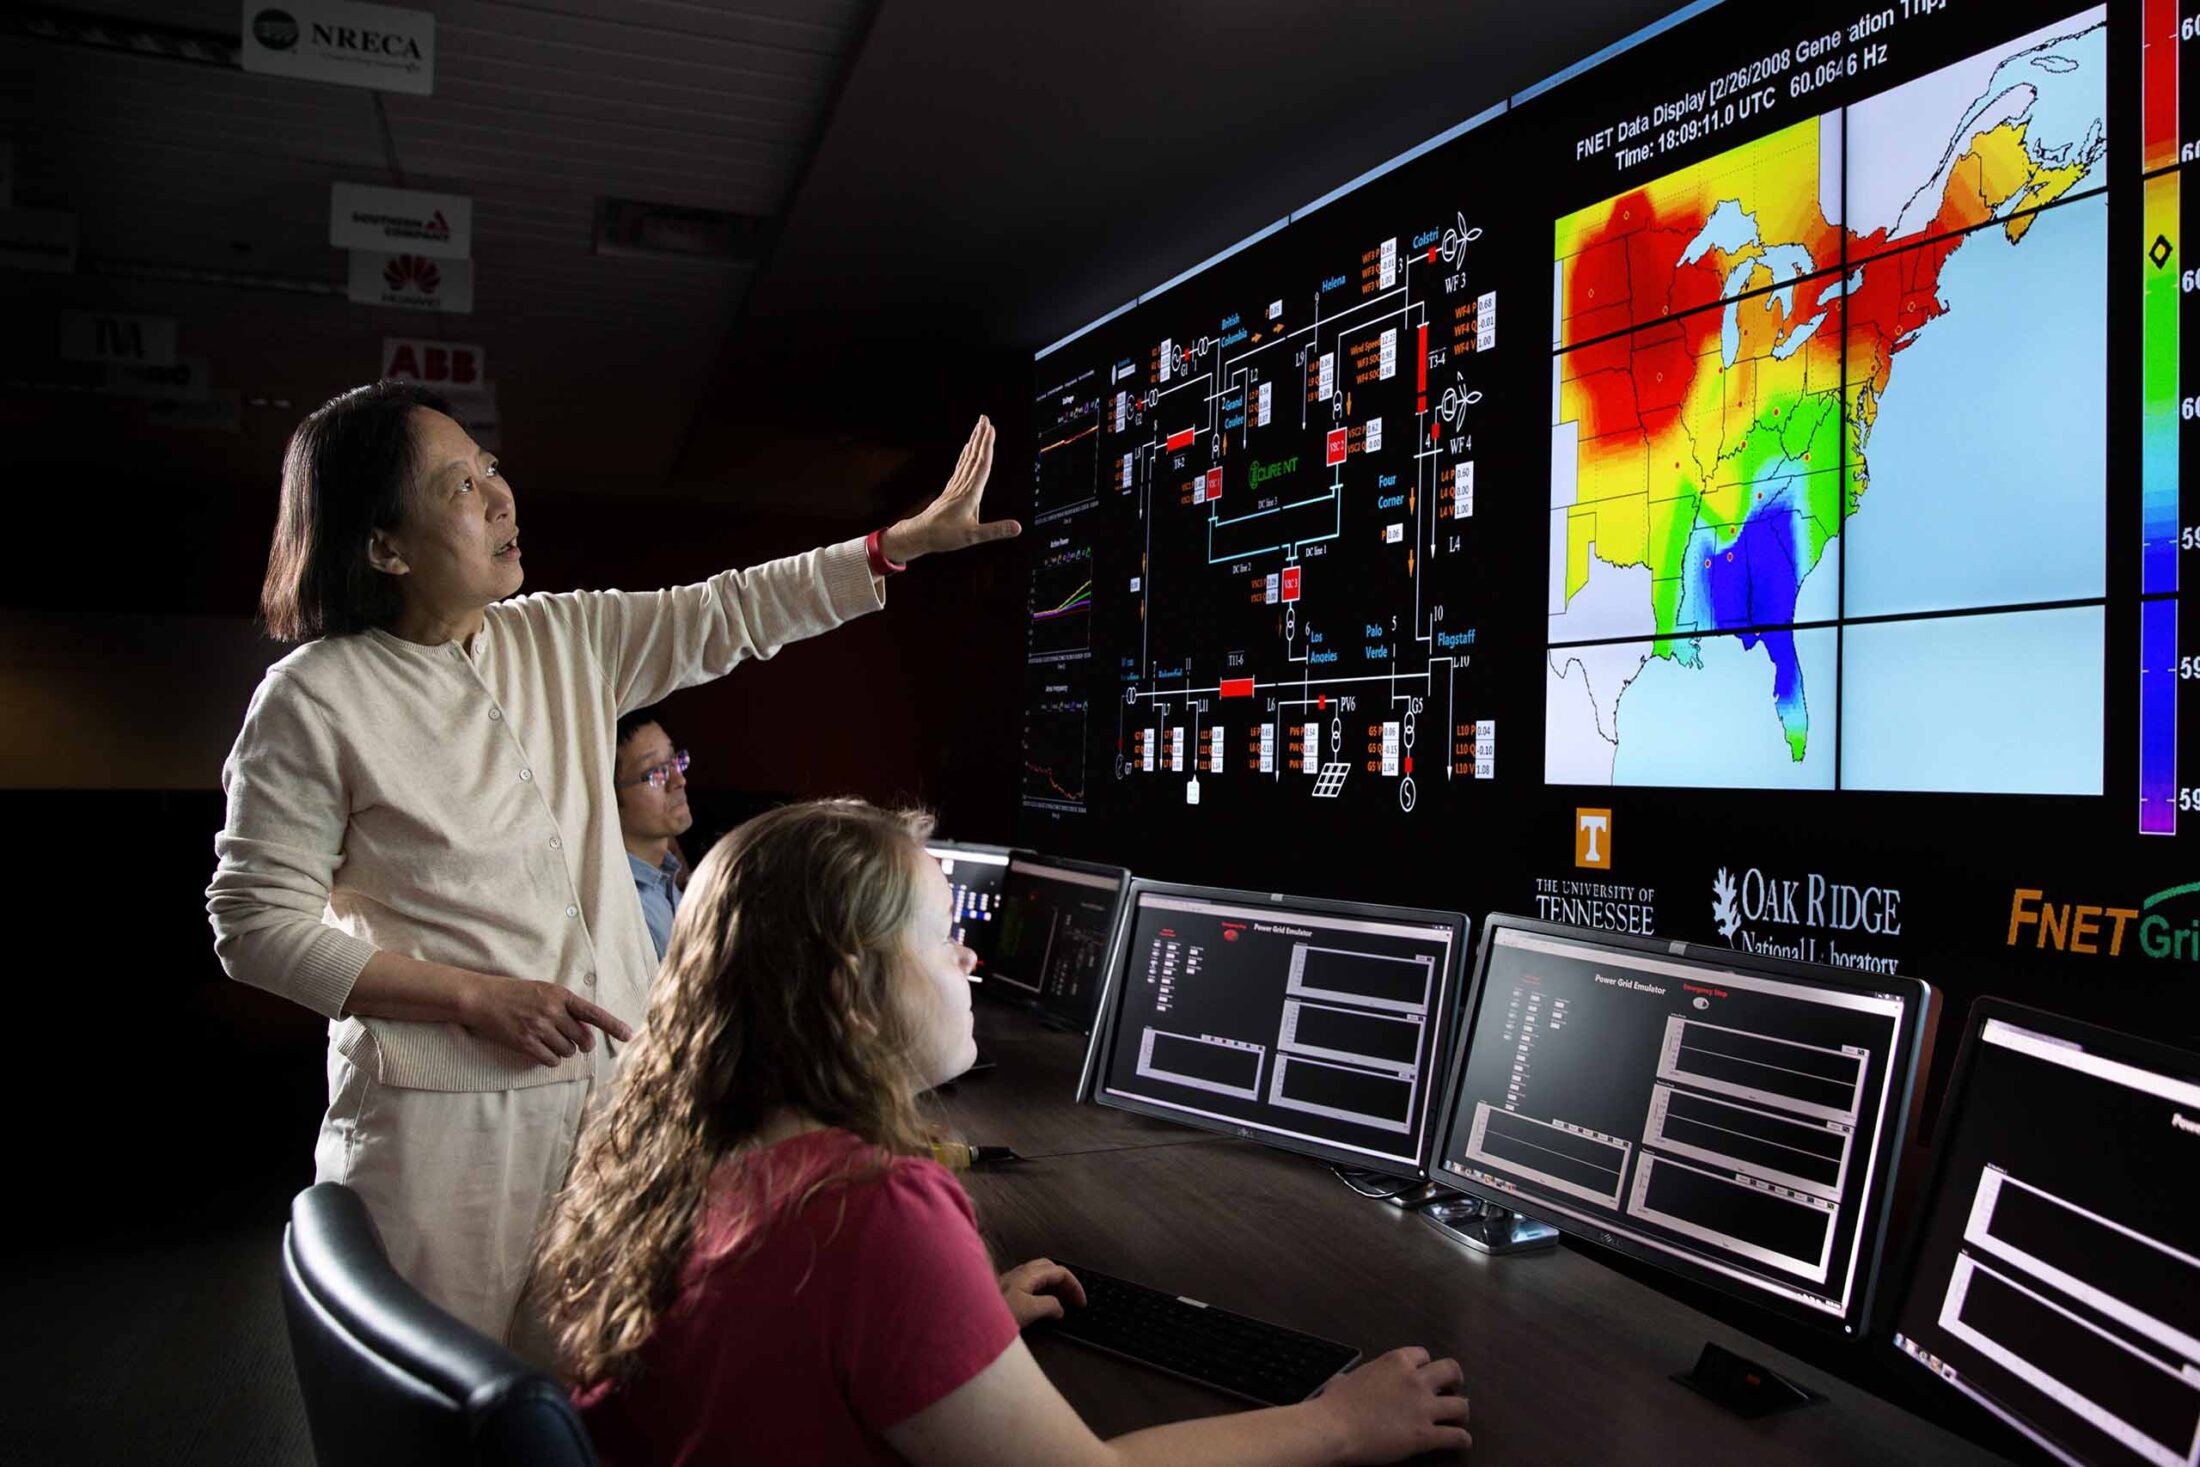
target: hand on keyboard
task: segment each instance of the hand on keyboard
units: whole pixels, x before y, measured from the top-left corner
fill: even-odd
[[[1020,1329],[1040,1320],[1061,1318],[1064,1313],[1064,1306],[1081,1307],[1087,1302],[1082,1284],[1068,1269],[1045,1258],[1025,1262],[999,1276],[999,1284],[1010,1311]]]
[[[1471,1437],[1464,1428],[1470,1403],[1461,1391],[1462,1371],[1455,1359],[1432,1360],[1427,1350],[1417,1347],[1395,1349],[1334,1380],[1311,1405],[1332,1411],[1347,1445],[1346,1462],[1386,1463],[1429,1451],[1457,1451],[1471,1447]]]

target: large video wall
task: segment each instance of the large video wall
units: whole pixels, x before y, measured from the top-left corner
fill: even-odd
[[[1986,990],[2191,1035],[2200,973],[2200,629],[2177,592],[2200,547],[2200,496],[2178,471],[2196,412],[2189,318],[2200,280],[2180,251],[2200,43],[2171,0],[2085,6],[2010,0],[1715,6],[1499,110],[1039,355],[1020,839],[1166,877],[1529,914],[1927,977],[1959,1002]]]

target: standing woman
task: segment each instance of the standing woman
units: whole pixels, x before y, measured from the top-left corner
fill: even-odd
[[[523,583],[514,492],[497,465],[425,389],[384,381],[342,394],[307,417],[290,439],[261,610],[271,636],[302,644],[265,674],[222,775],[228,806],[207,903],[217,952],[229,976],[301,1003],[330,1019],[329,1100],[315,1152],[316,1176],[360,1191],[399,1272],[438,1304],[488,1335],[535,1347],[535,1329],[519,1317],[537,1226],[567,1173],[584,1108],[646,1012],[657,960],[630,879],[611,781],[619,716],[883,606],[883,576],[920,556],[1015,535],[1016,523],[978,521],[994,430],[981,418],[942,494],[922,512],[871,536],[665,591],[514,595]]]

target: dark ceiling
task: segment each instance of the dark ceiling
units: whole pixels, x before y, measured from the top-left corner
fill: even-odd
[[[837,472],[837,454],[882,439],[927,443],[959,436],[966,415],[1027,387],[1029,353],[1387,159],[1672,11],[1672,0],[1558,0],[1540,5],[1132,0],[1100,7],[976,0],[930,5],[887,2],[878,12],[787,219],[783,237],[733,332],[675,472],[688,485],[778,481],[793,499],[826,505],[862,471]],[[755,456],[792,430],[814,451],[796,476]]]
[[[482,342],[501,392],[503,454],[541,489],[709,500],[735,510],[860,518],[949,460],[972,411],[1014,417],[1033,349],[1491,103],[1660,17],[1671,0],[1555,0],[1539,5],[1128,0],[1102,7],[1005,0],[736,0],[415,0],[439,16],[437,95],[385,98],[386,141],[369,93],[0,34],[0,138],[15,144],[15,203],[75,209],[83,219],[85,267],[72,277],[0,272],[18,363],[48,351],[57,306],[91,306],[176,316],[183,351],[212,359],[216,382],[247,395],[239,433],[147,429],[125,406],[0,388],[6,459],[20,468],[94,470],[114,482],[271,492],[283,437],[307,406],[371,374],[383,336],[433,336]],[[473,316],[436,316],[348,304],[324,229],[327,183],[397,178],[476,199],[480,306]],[[763,268],[596,256],[589,235],[595,198],[610,194],[766,216],[778,235]],[[65,7],[235,35],[238,7],[218,0],[103,0]]]

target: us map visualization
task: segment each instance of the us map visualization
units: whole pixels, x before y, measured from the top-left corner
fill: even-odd
[[[1555,232],[1549,654],[1545,763],[1551,781],[2099,794],[2106,486],[2104,378],[2072,367],[2106,358],[2106,7],[2087,11],[1847,108],[1808,118],[1558,220]],[[2044,662],[2094,691],[2029,713],[2026,739],[1923,737],[2024,707]]]
[[[1038,353],[1021,797],[1027,838],[1123,859],[1141,849],[1262,854],[1278,869],[1364,850],[1371,870],[1440,869],[1521,819],[1611,818],[1614,786],[1677,792],[1654,808],[1688,854],[1688,887],[1746,856],[1710,846],[1721,832],[1790,826],[1758,792],[1963,797],[1941,823],[2007,822],[1994,797],[2050,795],[2117,809],[2115,833],[2171,836],[2200,799],[2178,762],[2200,669],[2177,581],[2200,538],[2178,457],[2200,414],[2182,379],[2200,276],[2179,254],[2183,173],[2196,156],[2179,57],[2200,50],[2200,14],[2185,0],[1900,0],[1710,7],[1456,127]]]

